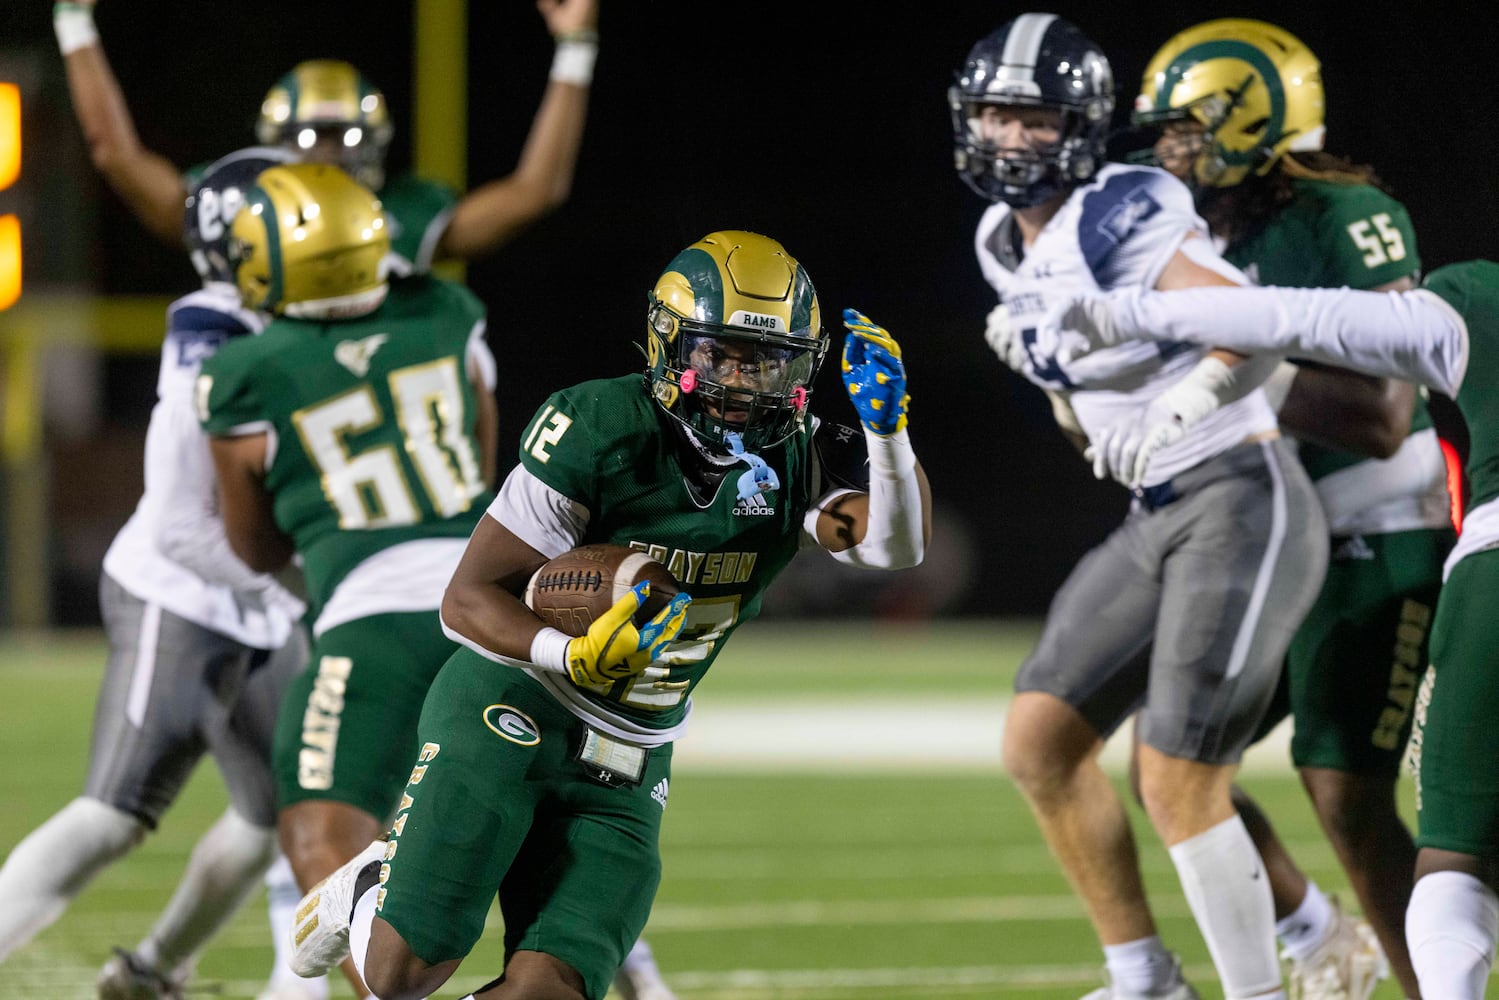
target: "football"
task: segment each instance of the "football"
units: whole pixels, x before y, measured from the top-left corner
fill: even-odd
[[[524,592],[524,601],[543,621],[570,636],[583,636],[592,623],[640,581],[649,580],[651,587],[649,596],[635,618],[636,627],[643,625],[662,609],[678,591],[677,582],[662,564],[640,551],[621,545],[602,543],[582,546],[565,552],[543,565],[530,579]]]

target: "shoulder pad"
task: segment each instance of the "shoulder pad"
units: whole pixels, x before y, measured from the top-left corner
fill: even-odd
[[[813,436],[813,444],[821,471],[822,484],[817,488],[820,493],[832,488],[842,488],[868,492],[869,486],[868,457],[862,430],[844,425],[823,421],[818,423]]]

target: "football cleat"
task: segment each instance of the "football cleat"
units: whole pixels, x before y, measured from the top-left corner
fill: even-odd
[[[1179,956],[1171,955],[1174,968],[1174,982],[1163,990],[1146,994],[1136,994],[1123,992],[1113,983],[1106,967],[1103,974],[1108,985],[1084,995],[1083,1000],[1201,1000],[1200,995],[1185,979],[1181,971]]]
[[[293,917],[288,965],[299,976],[310,978],[322,975],[340,964],[349,954],[349,930],[355,898],[355,887],[369,868],[377,871],[386,854],[387,844],[384,840],[376,840],[305,894],[299,903]]]
[[[95,980],[98,1000],[184,1000],[183,986],[190,973],[187,969],[174,975],[164,974],[146,962],[134,952],[116,947],[114,956],[105,963]]]
[[[1389,965],[1375,934],[1368,922],[1343,913],[1337,899],[1333,897],[1334,918],[1328,936],[1307,959],[1299,960],[1283,955],[1289,961],[1288,982],[1290,1000],[1368,1000],[1378,981],[1390,975]]]

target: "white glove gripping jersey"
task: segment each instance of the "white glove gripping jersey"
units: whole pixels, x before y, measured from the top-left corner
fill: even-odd
[[[201,432],[193,403],[194,386],[201,362],[232,337],[258,333],[264,324],[258,315],[242,307],[235,287],[222,283],[211,283],[169,305],[155,404],[147,427],[143,494],[134,513],[115,537],[103,560],[104,571],[135,597],[158,605],[189,621],[256,648],[277,649],[289,636],[292,623],[304,610],[302,603],[266,575],[254,573],[233,554],[216,511],[215,473],[206,436]]]
[[[1060,302],[1079,292],[1132,287],[1153,288],[1171,258],[1190,234],[1203,237],[1193,254],[1202,263],[1243,279],[1233,267],[1210,253],[1206,225],[1197,214],[1188,188],[1159,168],[1107,164],[1090,183],[1075,190],[1029,248],[1021,250],[1018,230],[1008,205],[997,203],[984,212],[974,242],[982,273],[1006,305],[1026,351],[1021,374],[1041,388],[1065,395],[1090,441],[1103,428],[1136,414],[1198,363],[1208,349],[1183,342],[1131,342],[1087,353],[1073,341],[1048,334],[1044,321]],[[1259,389],[1205,417],[1180,440],[1153,455],[1143,485],[1157,485],[1256,434],[1277,429],[1276,417]]]

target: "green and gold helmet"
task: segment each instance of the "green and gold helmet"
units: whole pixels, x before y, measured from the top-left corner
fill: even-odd
[[[230,253],[241,298],[249,308],[302,318],[336,320],[366,315],[380,306],[388,290],[385,259],[390,246],[380,203],[371,192],[337,167],[325,164],[294,163],[266,169],[244,194],[245,202],[231,225]]]
[[[351,64],[336,60],[310,60],[297,65],[271,88],[263,102],[256,128],[258,141],[266,145],[281,145],[296,151],[302,159],[335,163],[376,192],[384,185],[384,157],[394,132],[384,95]]]
[[[725,434],[738,433],[746,450],[754,451],[775,445],[793,433],[805,419],[813,381],[828,347],[815,290],[804,268],[776,240],[746,231],[714,231],[675,256],[648,295],[646,384],[658,406],[719,452],[731,449]]]
[[[1205,22],[1176,34],[1156,53],[1146,69],[1133,114],[1134,124],[1166,126],[1173,122],[1194,121],[1203,127],[1201,146],[1192,167],[1192,180],[1200,187],[1233,187],[1252,175],[1264,175],[1284,153],[1321,150],[1324,139],[1324,97],[1320,63],[1313,53],[1292,34],[1274,25],[1251,19],[1227,18]]]

